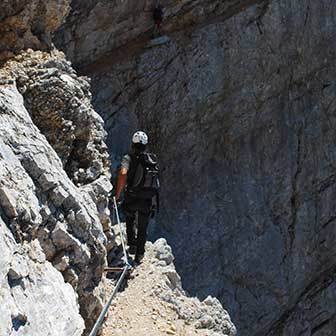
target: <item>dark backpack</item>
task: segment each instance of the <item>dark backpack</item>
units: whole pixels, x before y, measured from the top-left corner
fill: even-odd
[[[128,191],[140,198],[147,198],[149,199],[157,196],[160,188],[159,173],[159,168],[156,155],[151,153],[144,152],[137,156],[131,155],[131,164],[129,177],[128,182]]]

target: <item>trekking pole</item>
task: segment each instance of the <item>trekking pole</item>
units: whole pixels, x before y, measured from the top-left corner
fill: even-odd
[[[120,235],[122,244],[123,251],[126,265],[130,267],[130,263],[129,265],[128,260],[124,238],[122,226],[120,220],[119,214],[117,206],[117,202],[115,197],[113,197],[115,212],[116,216],[120,231]]]
[[[123,271],[108,301],[104,307],[103,308],[96,322],[89,335],[90,336],[96,336],[97,333],[102,324],[106,314],[111,304],[113,299],[118,291],[128,271],[131,267],[131,265],[129,264],[125,245],[123,233],[118,211],[116,199],[117,198],[113,197],[114,204],[114,208],[117,220],[120,230],[120,235],[123,249],[125,264]]]

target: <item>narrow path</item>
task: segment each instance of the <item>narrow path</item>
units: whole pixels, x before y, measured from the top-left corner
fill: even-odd
[[[229,332],[232,325],[228,317],[228,333],[220,331],[213,326],[217,326],[217,316],[211,315],[214,308],[218,313],[218,308],[212,299],[206,300],[202,304],[198,299],[187,297],[181,287],[180,279],[174,268],[173,259],[170,248],[162,238],[161,244],[147,243],[147,252],[142,264],[133,271],[124,291],[118,294],[110,308],[108,316],[103,326],[102,336],[162,336],[167,335],[190,336],[208,336],[233,335]],[[222,307],[218,318],[221,322],[227,318]]]

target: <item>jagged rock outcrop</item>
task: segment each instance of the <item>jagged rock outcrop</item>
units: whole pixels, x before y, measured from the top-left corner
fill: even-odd
[[[37,240],[22,245],[17,243],[7,226],[0,217],[0,249],[1,253],[0,266],[0,296],[1,300],[0,311],[0,335],[72,335],[81,336],[84,329],[84,322],[79,313],[79,307],[77,303],[77,296],[70,284],[65,284],[62,275],[48,262]]]
[[[104,293],[102,287],[102,274],[106,261],[107,234],[109,239],[109,248],[113,247],[113,236],[108,232],[110,223],[108,206],[108,198],[111,188],[107,149],[104,141],[106,134],[103,127],[103,121],[91,106],[88,79],[78,76],[65,59],[63,54],[53,49],[50,37],[52,32],[61,24],[69,8],[69,1],[5,1],[0,6],[0,58],[2,62],[0,70],[0,201],[1,229],[4,235],[2,244],[6,257],[1,264],[1,297],[8,300],[8,305],[2,305],[1,334],[12,335],[81,335],[84,328],[83,318],[89,328],[101,310]],[[50,50],[43,52],[32,49]]]
[[[146,243],[146,254],[141,265],[132,271],[131,277],[124,291],[118,294],[110,309],[108,317],[103,328],[103,336],[115,335],[120,336],[132,336],[136,334],[140,336],[152,336],[179,335],[192,336],[196,335],[203,336],[236,336],[236,329],[228,314],[223,308],[218,300],[209,296],[202,302],[196,298],[188,297],[182,288],[181,279],[175,269],[171,247],[167,244],[166,240],[161,238],[154,243]],[[119,239],[119,233],[116,238]]]
[[[1,173],[0,194],[1,216],[15,236],[18,243],[30,242],[35,239],[39,241],[48,261],[52,263],[54,267],[62,273],[65,281],[70,283],[79,295],[82,316],[90,323],[90,319],[94,319],[101,306],[100,293],[93,291],[100,283],[106,255],[106,239],[100,219],[98,209],[88,190],[95,195],[98,179],[91,189],[88,183],[85,188],[77,188],[66,174],[61,161],[46,139],[32,121],[25,107],[23,98],[14,84],[0,87],[0,103]],[[105,201],[111,185],[105,176]],[[109,210],[104,209],[104,214]]]
[[[22,50],[30,48],[35,50],[50,49],[52,44],[51,35],[62,23],[70,8],[68,0],[11,0],[6,0],[1,2],[0,23],[0,61],[11,57],[16,53]]]
[[[242,335],[332,335],[336,328],[335,293],[335,220],[334,201],[336,190],[334,171],[335,161],[335,79],[336,3],[327,0],[289,1],[195,1],[163,2],[168,18],[163,27],[171,39],[169,43],[149,49],[145,47],[150,35],[151,16],[141,10],[153,2],[138,1],[136,7],[130,0],[116,4],[90,1],[83,8],[80,1],[73,1],[73,10],[57,41],[84,73],[92,75],[94,105],[105,120],[109,134],[108,143],[112,154],[117,158],[127,149],[130,134],[138,127],[148,130],[163,167],[162,211],[158,232],[164,232],[174,250],[185,288],[203,297],[209,293],[218,297],[228,310]]]
[[[88,79],[83,77],[78,77],[69,62],[65,60],[63,54],[53,50],[53,56],[46,53],[30,51],[7,62],[3,68],[3,73],[9,74],[16,79],[17,87],[24,98],[25,104],[34,123],[45,136],[61,160],[65,171],[71,180],[78,186],[83,186],[109,175],[109,164],[107,150],[104,140],[106,134],[101,117],[93,109],[90,101],[91,97]],[[106,196],[106,192],[102,194]]]

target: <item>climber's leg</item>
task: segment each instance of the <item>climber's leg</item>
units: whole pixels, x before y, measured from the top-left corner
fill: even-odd
[[[137,240],[137,244],[136,257],[141,257],[144,255],[145,251],[145,245],[147,238],[147,230],[149,219],[149,217],[150,213],[148,212],[144,213],[139,211],[138,214],[138,227]]]
[[[127,242],[128,246],[133,249],[133,247],[131,247],[136,245],[135,230],[135,213],[128,213],[126,217],[126,224]]]

